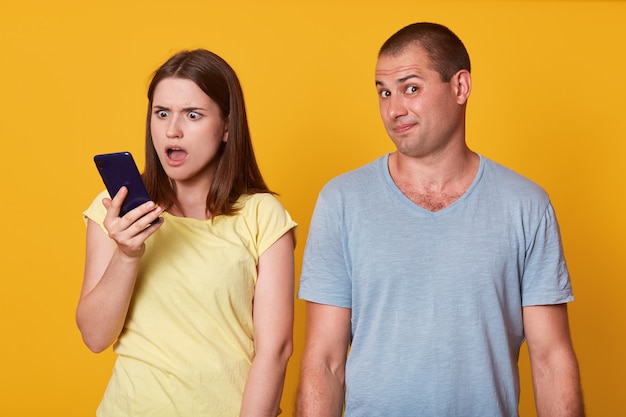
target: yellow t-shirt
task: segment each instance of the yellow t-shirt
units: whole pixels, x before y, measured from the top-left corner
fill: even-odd
[[[241,211],[233,216],[218,216],[212,221],[177,217],[164,213],[165,223],[147,241],[130,307],[122,333],[114,346],[114,351],[118,356],[112,376],[97,412],[98,417],[146,416],[163,417],[238,416],[240,409],[244,387],[254,354],[252,308],[259,256],[285,233],[297,226],[278,200],[270,194],[243,195],[239,200]],[[109,195],[103,191],[83,214],[101,226],[106,212],[101,200]]]

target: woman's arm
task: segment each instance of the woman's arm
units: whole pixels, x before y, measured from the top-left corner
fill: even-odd
[[[83,284],[76,313],[76,321],[86,345],[94,352],[103,351],[115,341],[122,330],[132,294],[140,260],[145,248],[145,240],[160,227],[161,223],[148,227],[149,224],[161,214],[162,210],[151,202],[143,205],[130,212],[122,218],[118,217],[121,204],[128,191],[123,187],[112,200],[106,198],[103,202],[107,210],[104,225],[108,232],[108,236],[95,222],[89,219],[87,227],[85,267]]]
[[[261,255],[258,264],[258,274],[254,297],[253,315],[255,354],[244,392],[240,417],[273,417],[277,416],[283,389],[284,380],[287,364],[292,352],[293,344],[292,337],[293,331],[294,287],[294,244],[293,231],[285,234]]]

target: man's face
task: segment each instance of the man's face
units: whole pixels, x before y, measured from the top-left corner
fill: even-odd
[[[460,73],[455,74],[449,82],[442,82],[439,73],[432,69],[430,58],[417,43],[406,47],[397,54],[379,56],[376,68],[376,86],[378,91],[380,112],[387,132],[401,154],[418,158],[431,156],[444,151],[459,138],[464,142],[464,105],[466,98],[459,100],[458,78]]]

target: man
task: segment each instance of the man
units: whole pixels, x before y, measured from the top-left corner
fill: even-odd
[[[518,416],[519,396],[518,354],[524,339],[528,342],[538,416],[583,416],[583,410],[577,361],[571,344],[566,303],[573,299],[556,219],[548,196],[538,185],[470,150],[465,141],[465,114],[471,87],[470,62],[466,49],[458,37],[443,25],[419,22],[401,29],[382,46],[375,70],[381,117],[397,151],[329,182],[320,193],[309,231],[298,297],[307,300],[307,340],[303,355],[297,405],[297,416],[340,416],[345,403],[345,416],[409,416],[456,417]]]

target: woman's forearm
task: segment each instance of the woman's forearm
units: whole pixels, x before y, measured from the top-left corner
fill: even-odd
[[[103,275],[94,288],[82,295],[79,301],[76,314],[76,321],[86,345],[94,352],[101,352],[115,342],[123,327],[130,303],[138,270],[139,258],[131,258],[116,250],[113,255]]]
[[[277,417],[282,395],[287,364],[291,353],[291,346],[279,353],[271,355],[257,354],[252,364],[245,388],[240,415],[240,417]]]

